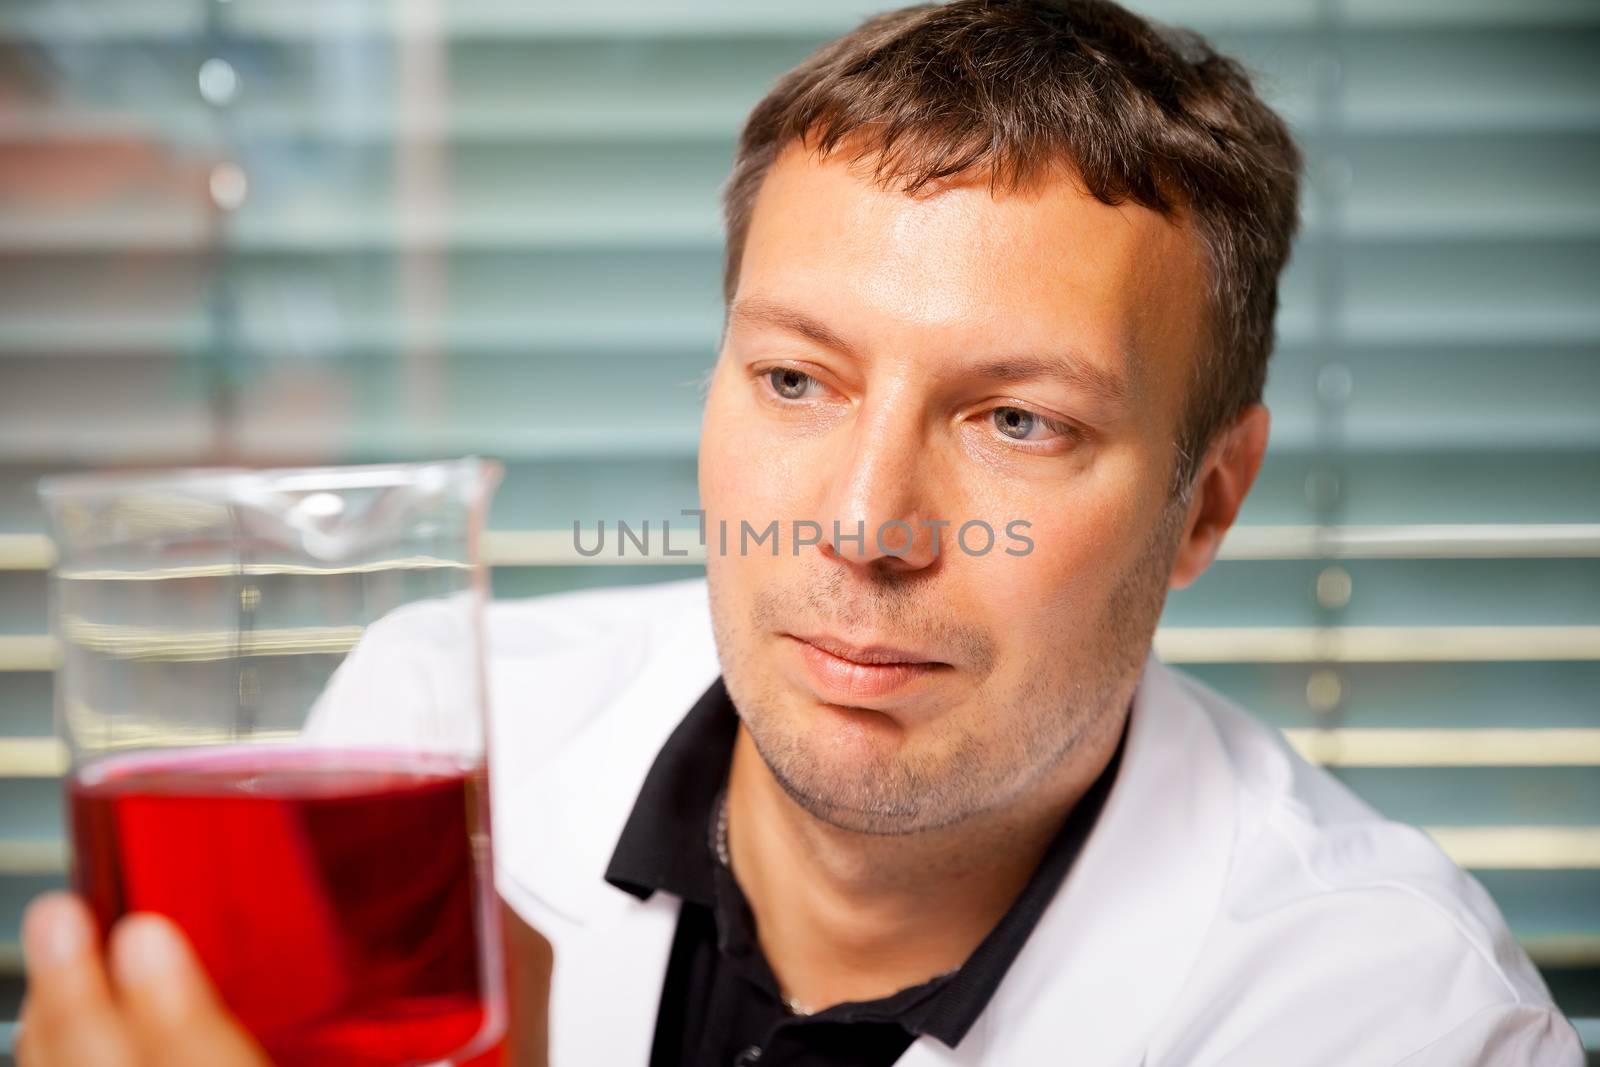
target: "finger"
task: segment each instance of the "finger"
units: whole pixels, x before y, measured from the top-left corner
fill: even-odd
[[[28,977],[28,995],[21,1016],[27,1067],[101,1067],[134,1067],[134,1047],[115,1003],[99,956],[94,919],[78,899],[66,893],[50,893],[37,898],[28,908],[23,921],[22,938]]]
[[[29,1056],[26,1029],[24,1022],[28,1014],[28,999],[25,992],[20,999],[17,1011],[17,1021],[13,1028],[12,1041],[12,1057],[17,1067],[28,1067],[39,1062],[36,1058]]]
[[[267,1062],[260,1048],[227,1011],[180,929],[168,919],[153,914],[133,914],[121,920],[112,932],[110,952],[112,972],[126,1017],[145,1063],[174,1067],[264,1067]]]

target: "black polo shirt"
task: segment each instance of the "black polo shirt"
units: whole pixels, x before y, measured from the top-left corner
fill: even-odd
[[[1103,773],[1064,822],[1026,886],[995,927],[959,969],[877,1000],[839,1004],[811,1015],[793,1015],[786,1007],[758,942],[753,915],[730,869],[717,858],[717,812],[727,777],[739,720],[720,677],[693,706],[662,748],[646,778],[605,874],[609,882],[643,899],[661,889],[683,900],[658,1012],[650,1067],[888,1067],[922,1034],[955,1048],[977,1019],[1063,881],[1097,817],[1121,761],[1122,741]]]

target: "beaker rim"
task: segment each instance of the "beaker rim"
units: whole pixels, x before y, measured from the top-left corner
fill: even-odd
[[[75,499],[132,492],[169,490],[226,495],[247,488],[271,488],[283,491],[346,490],[405,486],[426,479],[430,473],[452,479],[477,471],[488,475],[500,470],[498,461],[477,456],[445,459],[381,463],[286,467],[198,466],[141,470],[86,471],[51,474],[40,478],[35,489],[42,500]]]

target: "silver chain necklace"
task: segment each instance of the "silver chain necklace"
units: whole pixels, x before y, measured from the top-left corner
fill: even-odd
[[[728,842],[728,814],[727,791],[725,787],[719,794],[714,839],[716,855],[720,863],[731,872],[731,863]],[[779,996],[784,1009],[789,1014],[795,1016],[809,1016],[814,1013],[795,999],[784,994],[780,991]]]

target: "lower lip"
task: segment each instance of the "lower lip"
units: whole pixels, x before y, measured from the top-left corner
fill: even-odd
[[[941,669],[943,664],[927,663],[861,664],[834,655],[798,638],[793,638],[799,646],[801,657],[811,677],[827,695],[846,698],[865,699],[877,698],[893,694],[910,686]]]

